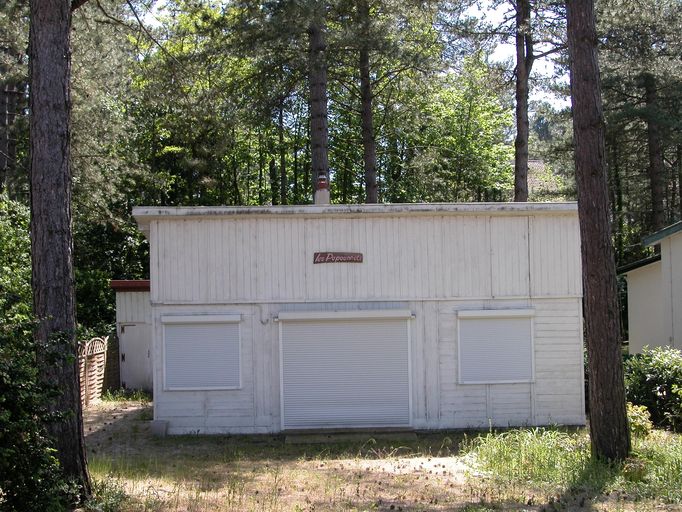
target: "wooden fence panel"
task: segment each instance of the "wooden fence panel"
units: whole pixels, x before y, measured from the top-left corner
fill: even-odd
[[[103,389],[107,354],[108,336],[101,338],[97,337],[87,341],[79,343],[79,369],[81,400],[84,407],[100,400]]]

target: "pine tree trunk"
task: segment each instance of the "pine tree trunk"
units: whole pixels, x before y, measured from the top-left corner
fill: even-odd
[[[588,356],[591,451],[595,457],[610,460],[623,460],[629,455],[630,439],[626,415],[615,267],[610,227],[604,141],[604,126],[596,48],[597,44],[593,0],[568,0],[567,5],[568,34],[575,151],[576,178],[578,194],[584,288],[585,332]]]
[[[645,99],[647,108],[647,133],[649,164],[648,169],[652,206],[652,231],[657,231],[665,227],[665,209],[664,204],[666,184],[662,137],[658,117],[658,99],[656,78],[647,72],[644,76]]]
[[[616,250],[616,260],[617,264],[623,264],[624,250],[624,227],[623,204],[623,196],[620,166],[617,141],[614,140],[612,145],[613,149],[612,153],[613,163],[612,161],[614,196],[614,212],[613,217],[617,224],[617,230],[615,234]]]
[[[293,181],[292,185],[294,200],[294,204],[300,204],[301,200],[299,196],[299,161],[298,157],[300,141],[300,119],[297,114],[295,126],[295,133],[293,149],[292,153],[293,159]]]
[[[22,100],[26,85],[25,83],[10,83],[0,84],[0,192],[9,191],[10,176],[16,167],[17,143],[17,138],[12,133],[12,128],[19,112],[25,108]],[[3,68],[0,66],[0,76],[3,72]]]
[[[310,136],[311,144],[311,161],[313,190],[315,191],[319,175],[329,180],[328,165],[328,131],[327,108],[327,73],[325,52],[326,48],[324,29],[324,2],[320,0],[315,0],[315,14],[308,28],[309,42],[309,75],[311,130]]]
[[[51,401],[52,412],[63,413],[62,417],[48,424],[48,430],[57,450],[57,456],[65,475],[80,485],[83,497],[89,496],[91,491],[87,468],[82,422],[76,335],[71,216],[70,121],[70,49],[71,5],[69,0],[35,0],[30,2],[30,126],[31,216],[32,278],[34,312],[39,322],[35,335],[37,344],[37,358],[43,380],[54,387],[59,394]],[[55,362],[51,356],[56,352],[59,359]]]
[[[677,145],[677,171],[678,189],[680,197],[679,204],[679,214],[682,218],[682,145]]]
[[[528,200],[528,158],[529,122],[528,117],[529,77],[534,60],[533,53],[533,42],[530,30],[530,19],[531,13],[530,0],[517,0],[516,5],[516,89],[515,93],[516,105],[515,169],[514,202],[524,202]]]
[[[274,157],[271,157],[269,164],[269,172],[271,195],[271,200],[273,206],[278,204],[278,199],[277,174],[275,159]]]
[[[279,177],[280,193],[280,204],[285,205],[287,204],[287,187],[288,189],[286,166],[286,150],[284,133],[285,129],[284,124],[284,102],[281,98],[278,109],[278,135],[280,159]]]
[[[264,192],[264,176],[265,158],[263,146],[263,137],[261,132],[259,130],[258,137],[258,163],[259,167],[258,180],[258,204],[263,206],[265,193]]]
[[[367,41],[363,37],[359,54],[360,87],[361,97],[361,117],[363,152],[363,160],[365,179],[365,203],[378,203],[377,177],[376,146],[373,123],[373,95],[370,74],[369,51]],[[369,4],[367,0],[358,0],[357,7],[358,23],[365,35],[369,32]]]

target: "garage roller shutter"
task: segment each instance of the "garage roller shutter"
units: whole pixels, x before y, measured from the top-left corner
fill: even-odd
[[[409,394],[408,319],[383,319],[289,320],[281,323],[283,429],[336,427],[342,428],[361,427],[410,426]]]

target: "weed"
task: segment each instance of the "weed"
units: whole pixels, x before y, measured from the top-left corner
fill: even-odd
[[[103,401],[133,401],[146,403],[151,401],[152,399],[150,394],[143,390],[132,390],[120,388],[116,390],[108,390],[104,391],[101,397]]]
[[[92,485],[93,497],[86,503],[85,510],[88,512],[118,512],[129,498],[122,484],[116,479],[108,476],[102,479],[93,479]]]
[[[634,499],[659,499],[671,503],[682,503],[682,436],[662,431],[655,431],[647,437],[634,437],[633,456],[622,464],[615,465],[593,460],[590,455],[589,439],[585,431],[572,432],[556,429],[537,428],[514,430],[498,434],[490,433],[466,441],[464,449],[475,457],[478,467],[495,482],[503,484],[509,492],[524,488],[538,488],[548,495],[554,493],[587,493],[594,496],[615,493]]]

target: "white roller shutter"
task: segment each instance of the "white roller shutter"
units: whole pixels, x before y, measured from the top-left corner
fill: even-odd
[[[409,341],[408,320],[404,318],[368,318],[362,319],[340,318],[338,319],[285,320],[280,323],[282,366],[282,428],[287,429],[337,427],[341,428],[360,427],[410,426]]]
[[[164,317],[162,321],[164,330],[164,390],[191,390],[236,389],[240,387],[240,332],[238,315],[207,316],[190,316]]]
[[[514,383],[533,381],[533,375],[532,310],[483,310],[481,311],[462,311],[458,313],[459,383],[464,384]]]

